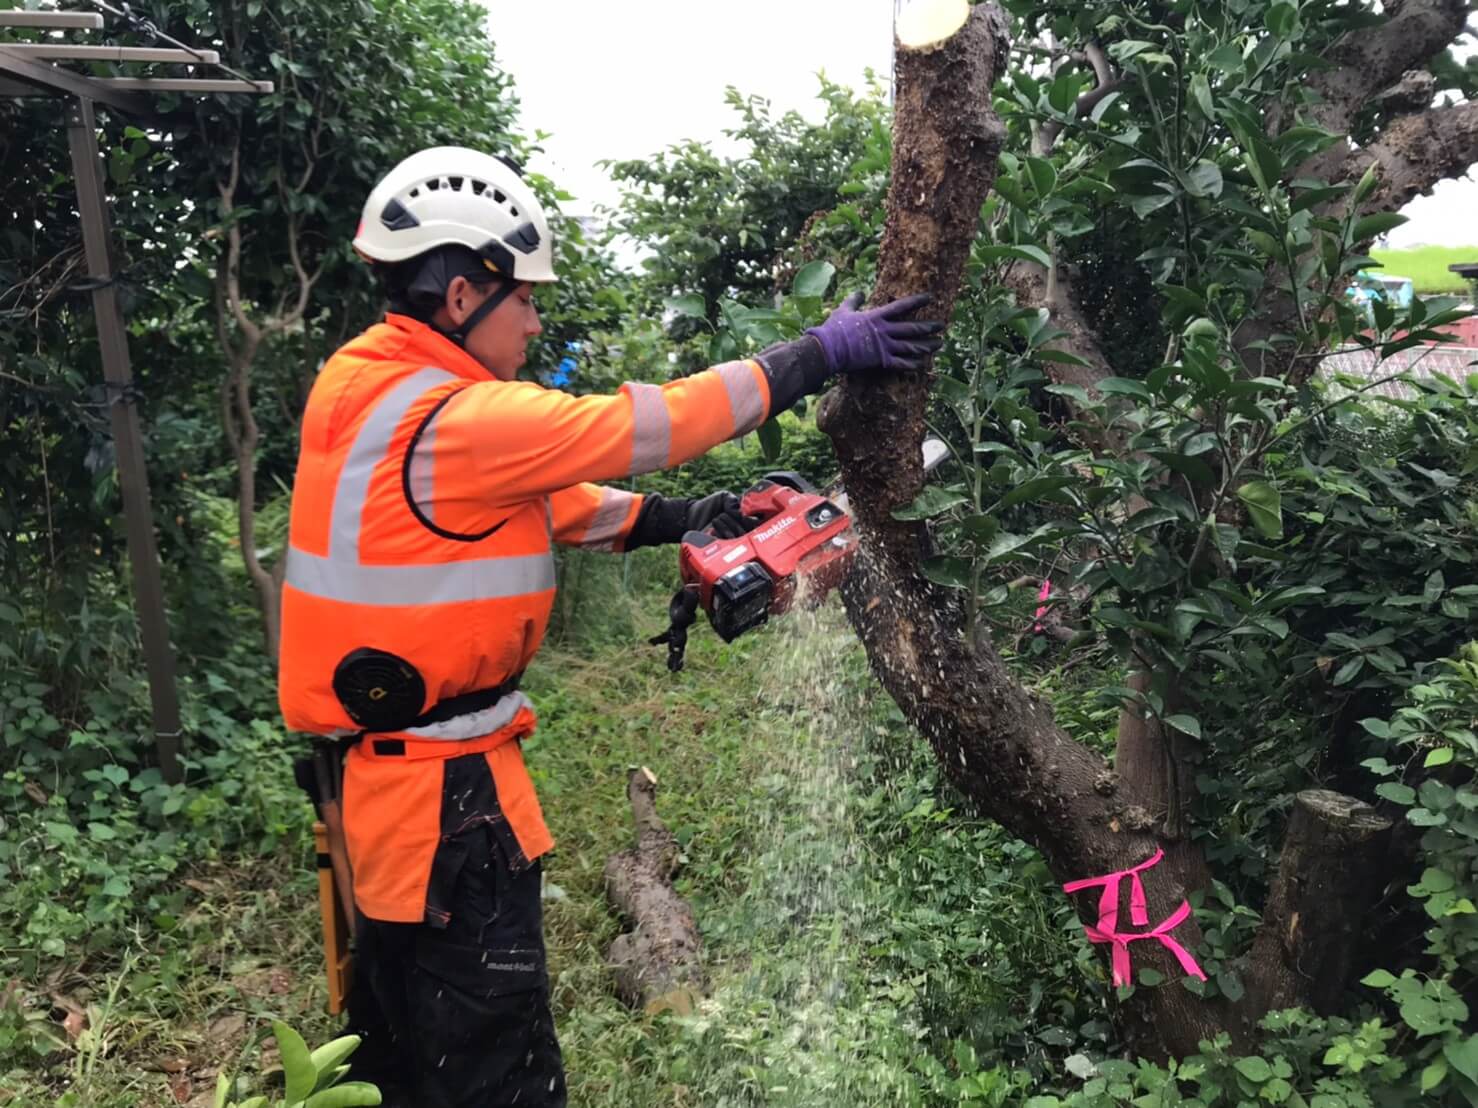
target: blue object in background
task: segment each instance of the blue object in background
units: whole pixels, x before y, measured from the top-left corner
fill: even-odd
[[[574,341],[567,341],[566,346],[567,354],[560,362],[553,373],[549,375],[546,383],[553,388],[561,388],[568,384],[578,370],[578,362],[574,355],[578,354],[581,348],[581,343]]]

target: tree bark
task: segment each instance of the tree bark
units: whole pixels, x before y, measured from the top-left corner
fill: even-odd
[[[636,847],[610,856],[604,874],[607,896],[622,916],[633,923],[632,931],[616,937],[608,952],[618,993],[626,1002],[644,1009],[648,1014],[667,1009],[689,1014],[703,985],[700,939],[690,906],[675,893],[671,882],[678,865],[678,843],[655,811],[656,777],[644,768],[631,770],[627,787],[637,833]]]
[[[1380,864],[1392,824],[1361,801],[1328,790],[1308,790],[1298,794],[1283,846],[1278,873],[1264,911],[1264,920],[1250,954],[1253,1010],[1257,1012],[1304,1005],[1325,1016],[1336,1011],[1350,976],[1366,909],[1378,892],[1385,867]]]

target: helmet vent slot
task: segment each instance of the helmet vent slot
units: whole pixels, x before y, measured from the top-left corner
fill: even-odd
[[[512,217],[517,218],[519,214],[517,209],[511,206],[509,210]]]
[[[495,203],[502,204],[506,202],[506,196],[502,191],[494,189],[492,195]]]
[[[481,196],[488,189],[488,185],[484,182],[479,180],[474,179],[470,181],[472,191],[474,195]]]
[[[464,178],[459,176],[449,177],[448,182],[451,188],[455,191],[461,191],[463,187]]]

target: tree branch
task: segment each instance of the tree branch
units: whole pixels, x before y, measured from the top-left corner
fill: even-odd
[[[1397,5],[1386,5],[1392,17],[1381,26],[1349,32],[1329,53],[1335,67],[1314,77],[1309,86],[1323,99],[1310,110],[1313,120],[1330,131],[1347,132],[1358,113],[1372,97],[1398,83],[1407,71],[1419,68],[1442,51],[1462,32],[1468,16],[1468,0],[1408,0]]]
[[[1101,101],[1124,86],[1125,82],[1113,74],[1109,60],[1099,44],[1092,42],[1085,49],[1085,57],[1094,70],[1098,82],[1096,87],[1078,98],[1075,107],[1075,118],[1081,119],[1090,114]],[[1040,155],[1045,156],[1051,152],[1063,128],[1063,123],[1058,120],[1051,120],[1042,127],[1036,139]]]
[[[1359,179],[1371,164],[1377,165],[1381,183],[1364,207],[1367,212],[1398,210],[1416,196],[1428,192],[1439,181],[1461,175],[1478,161],[1478,103],[1472,101],[1445,108],[1432,108],[1419,114],[1405,116],[1391,122],[1374,142],[1348,156],[1342,174],[1347,179]]]

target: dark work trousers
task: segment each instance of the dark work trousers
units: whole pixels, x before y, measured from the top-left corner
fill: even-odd
[[[381,1087],[386,1108],[562,1108],[566,1103],[565,1079],[550,1006],[542,925],[540,865],[525,860],[500,809],[485,756],[477,754],[447,760],[442,797],[442,833],[429,886],[426,923],[412,924],[357,918],[354,983],[348,1000],[349,1030],[365,1038],[351,1059],[350,1079],[370,1081]]]

